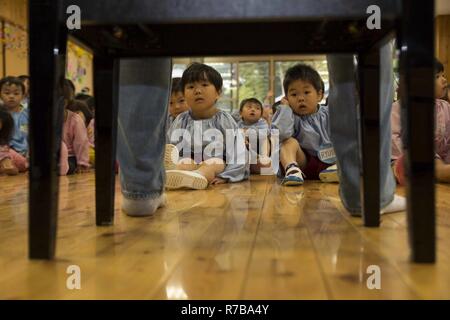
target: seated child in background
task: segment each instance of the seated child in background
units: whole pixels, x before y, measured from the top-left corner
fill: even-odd
[[[95,150],[94,121],[93,114],[86,102],[80,100],[74,99],[76,100],[69,101],[66,108],[71,111],[79,115],[83,120],[86,127],[89,144],[89,162],[91,166],[95,165]]]
[[[190,110],[179,115],[172,124],[168,133],[169,143],[177,144],[182,159],[176,163],[176,170],[166,170],[166,187],[175,189],[185,187],[193,189],[205,189],[210,184],[219,184],[229,182],[237,182],[247,178],[249,173],[248,166],[245,162],[245,145],[243,136],[231,115],[217,108],[216,104],[221,94],[223,81],[219,72],[207,65],[193,62],[184,72],[181,81],[181,87]],[[226,129],[230,129],[234,132],[232,150],[227,150],[225,141],[227,134]],[[206,136],[208,132],[221,133],[223,139],[213,140]],[[243,164],[235,159],[244,160]],[[238,156],[229,160],[229,156]]]
[[[14,121],[14,126],[11,139],[9,141],[9,146],[16,152],[13,161],[19,171],[25,171],[28,167],[28,163],[27,159],[28,155],[28,134],[29,110],[22,107],[21,102],[24,97],[25,87],[20,79],[13,77],[6,77],[0,80],[0,97],[3,102],[5,108],[11,115]]]
[[[185,111],[190,110],[183,93],[183,89],[180,85],[181,81],[181,78],[177,77],[172,79],[171,94],[169,102],[169,106],[167,124],[166,130],[168,131],[171,125],[177,116]]]
[[[64,96],[65,100],[64,119],[62,137],[62,141],[67,148],[68,162],[68,168],[67,173],[68,175],[76,173],[80,173],[88,171],[90,167],[89,160],[89,142],[87,134],[86,123],[79,114],[69,110],[68,107],[75,108],[73,104],[73,95],[72,88],[69,82],[65,80],[64,85]],[[64,152],[64,146],[60,149]],[[60,162],[64,162],[62,158]]]
[[[249,98],[241,101],[240,108],[240,117],[241,117],[237,123],[238,127],[242,130],[245,137],[245,142],[246,146],[249,151],[250,169],[251,173],[260,173],[260,169],[263,167],[269,168],[271,165],[269,157],[269,142],[268,138],[269,132],[269,127],[267,122],[262,117],[263,107],[260,101],[255,98]]]
[[[447,101],[440,99],[444,96],[447,85],[447,81],[444,75],[444,69],[442,63],[435,59],[435,68],[436,72],[435,83],[435,140],[435,171],[438,182],[450,183],[450,105]],[[402,141],[402,136],[403,132],[401,126],[401,120],[400,116],[401,112],[400,104],[400,100],[395,102],[392,107],[391,119],[392,141],[392,155],[394,175],[400,185],[405,185],[404,160]]]
[[[318,72],[308,65],[298,64],[287,70],[284,80],[283,85],[287,98],[283,98],[282,104],[273,119],[272,126],[279,130],[281,146],[280,151],[280,161],[285,174],[282,181],[282,185],[299,185],[304,183],[303,174],[308,179],[318,179],[321,173],[332,178],[324,179],[326,181],[337,181],[336,169],[326,171],[336,160],[330,137],[329,108],[319,104],[323,97],[323,82]]]
[[[8,146],[11,139],[14,128],[14,121],[11,115],[4,107],[0,107],[0,174],[14,175],[18,175],[19,169],[17,168],[22,168],[22,171],[26,170],[26,159]]]

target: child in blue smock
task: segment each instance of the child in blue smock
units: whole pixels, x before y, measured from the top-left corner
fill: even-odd
[[[244,138],[235,121],[230,114],[219,109],[216,104],[222,91],[222,77],[216,70],[209,66],[198,63],[193,63],[183,73],[181,83],[185,99],[190,110],[178,115],[172,124],[168,132],[169,143],[177,146],[181,159],[175,164],[176,170],[166,170],[166,187],[173,189],[181,188],[204,189],[211,185],[229,182],[237,182],[248,178],[249,168],[245,160],[245,147]],[[171,149],[166,147],[166,152]]]
[[[330,127],[328,106],[323,106],[319,104],[323,97],[323,81],[316,70],[306,64],[297,64],[287,70],[284,80],[283,85],[286,96],[273,118],[272,126],[279,130],[281,144],[280,151],[281,172],[283,176],[282,185],[298,185],[303,184],[304,178],[311,179],[317,179],[331,175],[337,177],[335,167],[327,169],[335,164],[336,160],[330,137]],[[328,176],[324,181],[332,181]]]

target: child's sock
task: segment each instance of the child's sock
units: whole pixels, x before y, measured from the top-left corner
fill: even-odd
[[[148,216],[152,214],[160,207],[165,206],[166,202],[166,197],[163,192],[161,195],[146,199],[129,199],[125,197],[122,198],[122,209],[127,215],[135,217],[141,217]]]
[[[391,203],[390,203],[386,206],[380,210],[380,214],[397,212],[406,210],[406,201],[405,197],[394,195],[394,198]]]

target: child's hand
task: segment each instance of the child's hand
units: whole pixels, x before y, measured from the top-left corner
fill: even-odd
[[[284,105],[289,105],[289,103],[286,97],[283,97],[281,100],[281,104]]]
[[[82,165],[78,165],[76,170],[74,171],[77,173],[86,173],[90,171],[89,167]]]
[[[227,183],[227,181],[228,180],[217,177],[215,177],[211,182],[210,184],[212,185],[223,184]]]

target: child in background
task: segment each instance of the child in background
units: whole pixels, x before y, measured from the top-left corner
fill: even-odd
[[[240,117],[241,117],[237,123],[238,127],[242,130],[245,137],[245,142],[246,146],[249,151],[250,163],[250,173],[260,173],[260,169],[263,167],[267,168],[271,166],[269,155],[269,142],[268,138],[269,132],[269,127],[266,121],[262,117],[263,107],[260,101],[255,98],[249,98],[241,101],[240,108]],[[259,149],[261,149],[261,154],[259,154]],[[262,148],[258,148],[260,144]],[[252,163],[252,161],[256,161],[256,163]],[[260,137],[260,132],[263,136]]]
[[[169,102],[169,106],[167,124],[167,131],[169,130],[170,126],[178,115],[190,109],[188,105],[187,106],[186,100],[183,93],[183,89],[180,84],[181,82],[181,78],[177,77],[172,79],[171,94]]]
[[[287,97],[282,99],[282,104],[273,119],[272,126],[279,130],[281,143],[280,154],[280,161],[284,172],[283,185],[301,185],[304,181],[303,175],[308,179],[318,179],[320,174],[335,163],[336,159],[330,137],[329,108],[319,104],[323,97],[323,82],[318,72],[308,65],[298,64],[287,70],[283,83],[284,90]],[[333,179],[329,178],[323,180],[330,182],[337,179],[337,169],[327,171],[327,176],[333,175]]]
[[[18,160],[21,164],[26,163],[25,170],[28,166],[27,155],[28,157],[28,133],[29,111],[22,106],[21,103],[24,97],[25,87],[19,79],[14,77],[7,77],[0,80],[0,97],[4,104],[4,108],[10,113],[14,120],[14,128],[12,137],[9,142],[9,146],[17,152],[19,158]],[[23,166],[21,166],[18,171],[23,171]]]
[[[79,115],[83,120],[86,127],[89,144],[89,163],[91,166],[95,165],[95,153],[94,122],[93,114],[85,101],[75,99],[67,104],[67,109]]]
[[[232,159],[244,159],[245,149],[244,139],[231,115],[217,108],[216,104],[222,91],[222,77],[216,70],[209,66],[198,63],[193,63],[184,71],[181,82],[183,92],[190,110],[181,114],[175,119],[168,132],[169,142],[175,144],[182,140],[178,145],[180,153],[183,157],[176,165],[177,170],[166,170],[166,187],[174,189],[185,187],[193,189],[205,189],[210,184],[219,184],[229,182],[238,182],[248,177],[248,166],[235,161],[226,164],[224,160],[230,160],[227,156],[237,152],[237,157]],[[226,142],[214,140],[215,152],[219,149],[221,153],[207,154],[206,146],[211,147],[211,141],[198,134],[199,128],[203,134],[209,129],[215,129],[221,132],[225,140],[227,129],[232,129],[237,136],[234,136],[233,150],[226,150]],[[192,141],[186,141],[184,136],[180,138],[179,134],[189,133]]]
[[[29,89],[30,87],[29,76],[25,75],[22,75],[18,76],[18,79],[21,80],[25,87],[24,97],[21,103],[24,108],[28,108],[29,102]]]
[[[11,115],[4,107],[0,107],[0,174],[17,175],[19,171],[25,171],[27,168],[27,162],[25,158],[9,147],[9,143],[13,133],[14,127],[14,121]]]
[[[90,167],[89,160],[89,143],[85,121],[76,113],[68,110],[67,106],[72,106],[73,101],[73,89],[71,83],[66,79],[64,82],[64,94],[65,102],[64,119],[62,137],[62,141],[67,148],[68,160],[68,169],[67,173],[68,175],[76,173],[80,173],[88,171]],[[62,146],[62,151],[65,151]]]
[[[440,99],[444,96],[447,85],[447,81],[444,75],[444,69],[442,64],[436,58],[435,63],[436,76],[435,79],[435,130],[435,167],[436,177],[439,182],[450,183],[450,105],[447,101]],[[404,159],[402,143],[402,136],[403,132],[401,127],[400,110],[400,101],[395,101],[392,107],[391,119],[392,141],[392,166],[397,182],[401,185],[405,185],[404,164]]]

